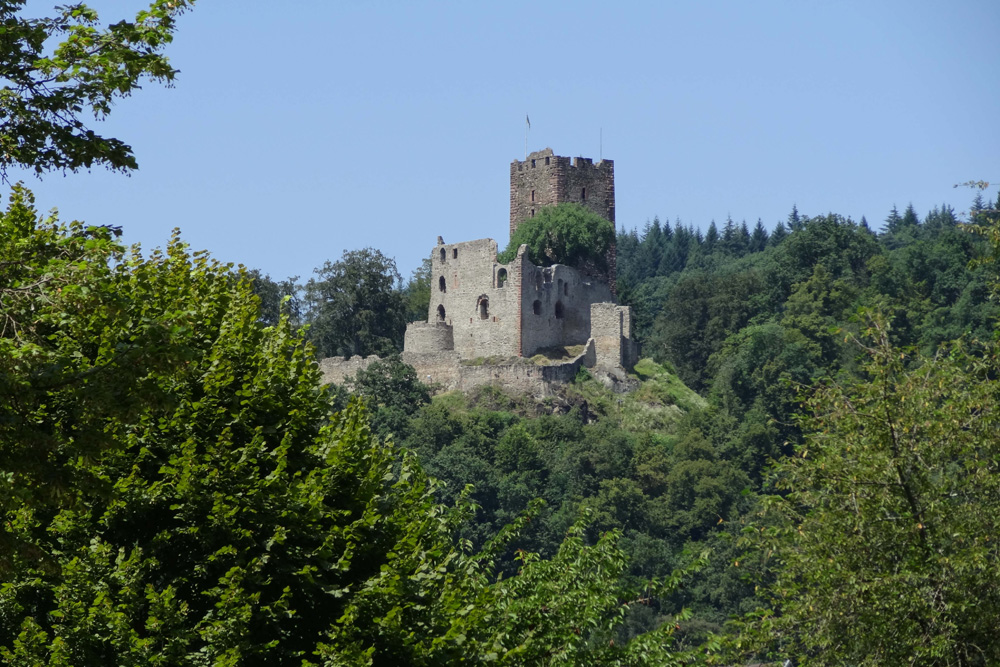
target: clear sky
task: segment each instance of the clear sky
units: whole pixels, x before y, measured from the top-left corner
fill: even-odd
[[[705,229],[711,220],[762,221],[770,228],[796,205],[803,215],[838,213],[879,226],[895,203],[901,211],[911,201],[920,215],[944,201],[965,212],[974,193],[951,186],[966,180],[1000,180],[1000,1],[672,2],[437,2],[202,0],[183,18],[168,54],[181,73],[173,90],[150,84],[117,106],[99,130],[132,144],[141,169],[130,177],[105,172],[25,177],[43,209],[58,207],[62,217],[123,226],[126,241],[162,246],[175,226],[194,247],[282,278],[295,274],[307,279],[314,268],[350,249],[373,246],[394,257],[406,277],[442,236],[448,243],[490,236],[507,243],[510,161],[524,158],[525,116],[530,115],[529,151],[550,147],[559,155],[597,157],[615,159],[618,227],[640,229],[655,216]],[[135,14],[142,0],[91,0],[107,22]],[[28,8],[43,11],[51,4],[32,0]]]

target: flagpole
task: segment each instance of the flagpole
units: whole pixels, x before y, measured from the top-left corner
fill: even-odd
[[[528,132],[530,128],[530,118],[526,113],[525,141],[525,161],[527,160],[528,150]]]

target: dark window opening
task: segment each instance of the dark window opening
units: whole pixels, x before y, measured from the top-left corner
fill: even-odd
[[[488,299],[484,297],[481,297],[479,303],[479,314],[481,319],[486,321],[489,317],[488,306]]]
[[[531,201],[534,202],[535,200],[535,190],[531,190]]]
[[[532,305],[533,315],[541,315],[541,302],[535,299]]]
[[[439,291],[443,293],[444,292],[446,292],[446,279],[443,275],[439,279]]]
[[[508,278],[508,274],[506,269],[501,268],[497,273],[497,287],[501,288],[505,287],[505,284]]]
[[[581,201],[586,201],[586,188],[582,188],[581,193]]]
[[[443,305],[439,305],[437,308],[437,315],[438,321],[445,322],[446,313],[445,309]]]
[[[545,165],[549,165],[550,163],[550,157],[546,157],[545,160]]]
[[[563,293],[564,295],[568,296],[568,283],[564,283],[563,288]]]
[[[446,261],[446,251],[443,247],[440,250],[440,261],[442,262]]]
[[[456,247],[452,252],[453,259],[457,259],[458,251]]]
[[[535,215],[535,210],[533,209],[532,208],[530,213],[531,217],[534,217]]]
[[[557,301],[555,305],[555,317],[560,319],[564,317],[564,312],[563,305],[561,301]]]
[[[536,273],[535,280],[536,291],[537,290],[541,290],[542,288],[542,277],[540,273]]]
[[[531,167],[534,168],[535,168],[536,164],[536,160],[534,159],[532,159],[531,162]]]

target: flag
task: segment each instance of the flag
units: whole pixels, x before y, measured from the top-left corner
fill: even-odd
[[[527,128],[530,129],[530,119],[526,113],[526,120]]]

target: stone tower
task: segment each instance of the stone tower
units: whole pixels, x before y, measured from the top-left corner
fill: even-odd
[[[579,203],[606,219],[615,225],[615,203],[614,164],[612,160],[601,160],[595,164],[591,158],[571,158],[554,155],[551,148],[531,153],[525,161],[514,160],[510,166],[510,234],[512,235],[520,223],[534,216],[540,207],[569,202]],[[613,292],[615,291],[615,274],[616,262],[615,251],[613,247],[608,258],[609,272],[607,278]]]

